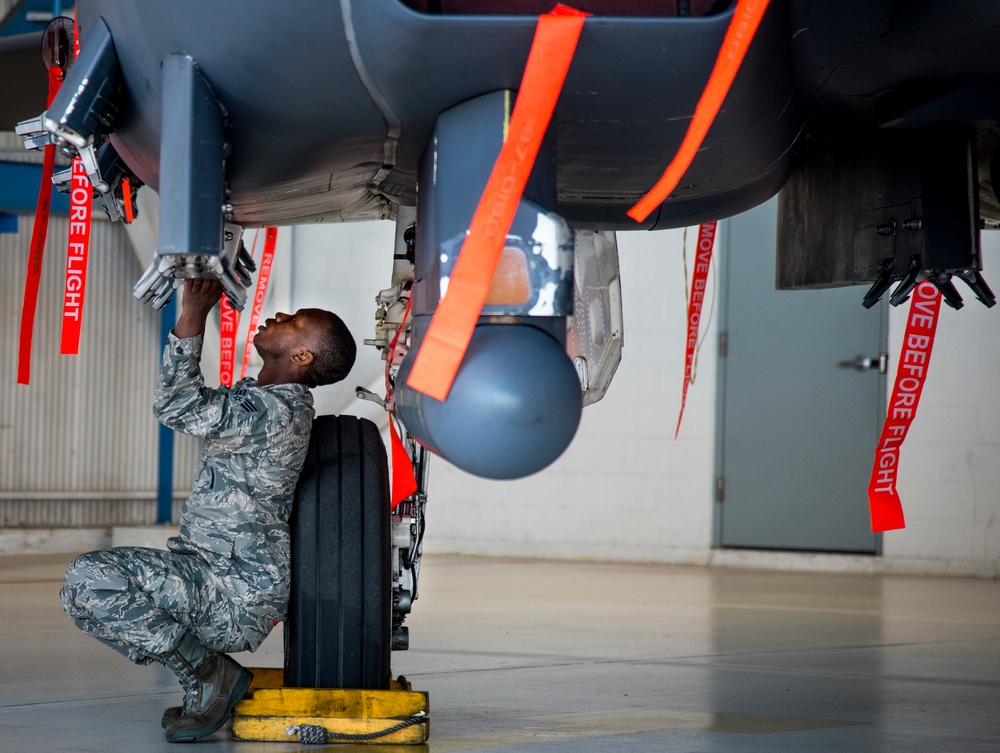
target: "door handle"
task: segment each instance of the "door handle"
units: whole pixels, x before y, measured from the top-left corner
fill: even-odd
[[[860,372],[871,370],[877,370],[879,374],[886,374],[888,366],[888,353],[880,353],[877,358],[859,355],[852,360],[839,361],[838,366],[842,368],[850,368]]]

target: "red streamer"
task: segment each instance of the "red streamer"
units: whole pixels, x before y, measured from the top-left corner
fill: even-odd
[[[392,468],[391,501],[391,509],[395,509],[398,504],[416,492],[418,488],[411,459],[396,429],[394,414],[390,407],[389,414]],[[388,349],[386,360],[386,371],[385,380],[387,399],[391,403],[390,397],[392,392],[389,376],[389,369],[392,364],[398,362],[405,353],[400,353],[397,359],[397,346],[399,339],[409,315],[412,301],[410,297],[407,304],[402,320]]]
[[[698,241],[696,249],[696,258],[688,307],[688,318],[684,377],[680,409],[675,430],[675,440],[678,435],[686,403],[687,391],[692,379],[694,362],[708,273],[712,257],[717,225],[716,221],[699,225]]]
[[[250,320],[243,356],[240,378],[244,378],[248,366],[250,355],[270,277],[277,237],[277,228],[266,228],[265,242],[255,291]]]
[[[868,492],[873,532],[904,528],[905,524],[901,501],[896,490],[897,474],[901,449],[911,424],[916,415],[932,353],[941,302],[941,294],[930,282],[923,282],[915,290],[908,313],[902,348],[888,410],[876,451]]]
[[[391,509],[395,509],[398,504],[416,492],[418,488],[411,459],[395,427],[395,419],[390,411],[389,421],[391,440],[392,472]]]
[[[220,384],[227,386],[232,386],[235,370],[235,366],[237,339],[240,317],[240,312],[233,308],[225,296],[220,301]],[[240,379],[245,376],[248,354],[245,353]],[[251,260],[254,256],[258,234],[255,232],[253,245],[250,252]],[[252,332],[248,336],[252,342]]]
[[[222,296],[220,303],[220,384],[232,387],[235,367],[237,331],[239,324],[239,312],[231,306],[226,296]]]
[[[127,176],[122,179],[121,186],[125,218],[126,224],[131,224],[134,220],[134,209],[132,199],[130,181]]]
[[[70,210],[62,316],[62,329],[60,353],[64,355],[78,355],[85,295],[93,205],[93,193],[88,175],[81,159],[73,158],[71,174]]]
[[[29,254],[20,324],[17,372],[17,383],[27,385],[30,381],[30,366],[34,324],[42,265],[51,203],[52,183],[56,150],[54,145],[47,145],[44,150],[41,180]],[[58,90],[62,80],[62,73],[60,68],[48,68],[48,105],[50,105]]]

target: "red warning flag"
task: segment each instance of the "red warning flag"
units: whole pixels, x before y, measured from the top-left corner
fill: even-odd
[[[131,224],[135,218],[135,212],[132,201],[131,189],[129,177],[125,176],[122,180],[121,186],[125,219],[125,224]]]
[[[60,353],[75,355],[79,353],[79,345],[86,286],[86,275],[89,253],[93,205],[93,194],[88,176],[80,158],[72,159],[68,240]],[[80,54],[80,41],[76,13],[74,8],[73,30],[74,34],[74,61]]]
[[[30,381],[30,365],[34,325],[41,271],[49,218],[56,148],[53,144],[44,147],[44,152],[39,196],[35,215],[25,283],[25,289],[20,324],[17,372],[17,383],[27,385]],[[61,84],[63,73],[58,67],[49,67],[48,72],[48,105],[50,105]]]
[[[265,242],[256,286],[242,362],[240,379],[245,378],[251,351],[268,285],[272,267],[277,237],[277,228],[266,228],[265,237]]]
[[[60,353],[64,355],[78,355],[84,305],[92,219],[93,195],[89,178],[81,159],[77,157],[72,160],[69,221],[62,319],[62,329]]]
[[[219,380],[221,385],[232,386],[234,381],[237,339],[240,317],[240,312],[232,307],[227,297],[223,296],[220,301],[220,373]],[[255,233],[253,248],[250,253],[252,259],[255,250],[257,237]],[[244,362],[240,379],[245,375],[246,365]],[[128,211],[129,203],[125,207]]]
[[[239,325],[239,313],[229,302],[227,296],[222,296],[220,302],[220,368],[219,381],[222,386],[232,386],[235,366],[237,330]]]
[[[910,304],[901,352],[887,414],[876,450],[868,492],[873,532],[904,528],[905,524],[901,502],[896,489],[897,474],[901,449],[907,433],[916,414],[932,353],[942,296],[935,286],[925,281],[916,288]]]
[[[392,468],[390,508],[394,509],[401,502],[416,492],[418,488],[412,461],[396,429],[394,411],[390,407],[389,412],[390,440]],[[405,353],[397,353],[398,343],[410,313],[412,301],[412,296],[408,301],[402,320],[389,346],[386,359],[385,382],[387,400],[391,403],[392,388],[389,370]]]
[[[688,388],[692,378],[694,362],[708,273],[713,252],[717,223],[713,221],[699,226],[695,265],[687,311],[688,319],[684,376],[681,404],[675,431],[675,440],[678,435],[685,407]]]

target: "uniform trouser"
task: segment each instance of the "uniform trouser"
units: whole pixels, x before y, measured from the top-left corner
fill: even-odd
[[[206,561],[196,554],[135,547],[120,547],[83,554],[71,563],[60,596],[64,609],[78,627],[138,664],[147,664],[174,651],[188,631],[210,650],[226,653],[248,650],[249,643],[239,628],[240,614]]]

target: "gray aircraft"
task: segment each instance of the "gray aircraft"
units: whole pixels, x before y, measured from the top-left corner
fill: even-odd
[[[859,303],[871,307],[891,288],[891,303],[904,302],[918,281],[931,280],[954,308],[963,305],[955,277],[989,307],[996,302],[981,273],[978,233],[1000,223],[995,177],[1000,171],[1000,59],[991,47],[1000,26],[1000,5],[992,0],[771,0],[722,107],[680,183],[639,223],[627,212],[653,186],[681,144],[731,24],[763,0],[578,0],[587,17],[554,113],[505,242],[500,272],[508,287],[486,302],[447,401],[436,400],[407,386],[406,378],[447,285],[480,197],[500,151],[540,14],[551,11],[553,0],[355,0],[238,4],[208,0],[137,2],[78,0],[81,49],[52,105],[46,109],[44,67],[28,68],[28,44],[6,44],[4,58],[21,72],[0,103],[0,118],[37,148],[52,143],[83,160],[96,194],[112,218],[122,218],[131,193],[145,185],[160,196],[160,237],[155,263],[137,284],[136,296],[160,306],[184,277],[219,276],[232,303],[241,307],[250,270],[238,243],[241,229],[295,223],[396,219],[398,239],[390,287],[380,293],[376,343],[386,352],[394,387],[386,398],[416,442],[472,472],[498,479],[533,474],[556,458],[573,438],[582,406],[602,397],[622,347],[615,230],[681,227],[731,216],[779,194],[777,286],[784,288],[870,283]],[[67,66],[73,25],[57,21],[45,34],[48,64]],[[415,592],[415,575],[405,588],[396,576],[395,609],[404,615]],[[415,533],[411,547],[391,556],[412,567],[420,542]]]

